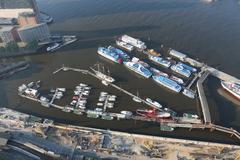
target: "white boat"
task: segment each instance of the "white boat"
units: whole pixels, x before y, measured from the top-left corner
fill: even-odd
[[[149,55],[149,57],[148,55],[149,59],[156,63],[161,65],[167,68],[169,68],[171,66],[171,62],[165,59],[164,59],[161,57]]]
[[[124,49],[126,49],[126,50],[131,52],[132,50],[133,52],[134,47],[131,45],[125,42],[118,40],[116,42],[117,45]]]
[[[179,84],[184,84],[184,83],[183,79],[177,77],[173,75],[169,77],[171,78],[170,79],[175,81]]]
[[[158,112],[157,117],[158,118],[167,118],[171,117],[171,114],[167,112]]]
[[[124,35],[119,38],[120,40],[129,44],[137,48],[138,49],[143,50],[147,48],[144,42],[143,42],[138,39],[136,39],[127,35]]]
[[[180,65],[176,64],[178,65],[173,65],[171,66],[171,70],[175,71],[175,72],[188,78],[189,77],[191,76],[191,71],[190,71],[186,69],[181,65]]]
[[[169,89],[178,93],[181,91],[182,87],[176,82],[166,77],[162,76],[153,76],[153,80],[157,82],[159,84]]]
[[[103,106],[103,103],[97,103],[97,106]]]
[[[195,97],[195,93],[188,89],[184,89],[183,94],[188,97],[192,99],[196,98]]]
[[[124,65],[131,70],[141,75],[146,78],[148,78],[152,76],[152,73],[146,68],[141,64],[140,63],[128,62],[124,62]]]
[[[146,97],[146,101],[151,105],[155,107],[153,108],[161,109],[162,107],[162,106],[159,102],[155,101],[151,100],[153,99],[147,98]]]
[[[150,70],[154,75],[155,76],[160,76],[169,77],[169,75],[168,74],[161,71],[155,68],[151,67]]]
[[[108,86],[109,84],[110,83],[104,80],[101,81],[103,85]]]
[[[132,112],[130,111],[122,111],[119,113],[126,115],[128,117],[132,116]]]
[[[55,43],[53,44],[48,47],[47,48],[47,52],[52,52],[57,49],[61,47],[62,46],[58,43]]]
[[[80,83],[79,86],[84,87],[88,86],[86,85],[88,84]]]
[[[140,98],[135,96],[134,98],[133,96],[133,101],[138,102],[136,103],[141,103],[142,101]]]
[[[102,56],[116,63],[122,64],[120,63],[122,63],[122,59],[121,59],[120,55],[119,55],[116,53],[111,51],[107,48],[103,47],[99,47],[97,53]]]
[[[239,100],[240,100],[240,83],[229,82],[225,81],[221,81],[221,83],[222,87],[232,95]]]

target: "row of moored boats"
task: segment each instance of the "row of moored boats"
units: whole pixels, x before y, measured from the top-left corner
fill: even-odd
[[[131,70],[146,78],[148,78],[152,77],[154,81],[163,86],[173,91],[178,93],[182,90],[182,86],[180,86],[184,84],[184,80],[173,75],[169,77],[169,75],[155,68],[151,67],[146,63],[142,61],[135,57],[134,56],[131,60],[130,57],[126,52],[122,50],[112,46],[107,46],[109,47],[99,47],[97,53],[98,51],[98,54],[114,62],[120,64],[122,64]],[[169,68],[180,75],[185,77],[187,78],[191,76],[191,74],[197,72],[197,69],[191,66],[185,64],[181,62],[174,64],[169,60],[159,56],[155,53],[153,54],[148,54],[148,58],[155,63],[160,65],[166,68]],[[131,37],[127,35],[123,35],[117,39],[116,43],[119,47],[123,48],[128,51],[132,51],[135,48],[142,51],[146,49],[147,48],[144,42],[141,41],[137,39]],[[183,94],[191,98],[194,98],[195,94],[190,91],[186,89],[184,89]],[[153,50],[149,50],[149,52],[154,52]]]

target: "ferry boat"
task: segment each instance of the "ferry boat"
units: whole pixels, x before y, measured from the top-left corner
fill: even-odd
[[[225,81],[221,81],[221,84],[223,88],[239,100],[240,100],[240,84],[238,83],[234,83]]]
[[[150,70],[155,76],[160,76],[169,77],[169,75],[168,74],[161,71],[155,68],[151,67]]]
[[[176,82],[166,77],[162,76],[153,76],[153,80],[160,84],[161,85],[169,89],[178,93],[181,91],[182,87]]]
[[[146,97],[146,101],[151,105],[155,107],[153,108],[161,109],[162,107],[162,106],[159,102],[155,101],[151,100],[153,99],[147,98]]]
[[[103,47],[99,47],[97,53],[102,56],[116,63],[117,63],[121,64],[122,62],[122,60],[118,54],[109,50],[109,49]]]
[[[108,50],[117,54],[124,60],[126,61],[126,60],[130,59],[129,55],[123,51],[119,49],[112,46],[110,46],[109,45]]]
[[[147,48],[144,42],[143,42],[138,39],[136,39],[127,35],[124,35],[119,38],[120,40],[129,44],[137,48],[138,49],[143,50]]]
[[[132,62],[123,62],[126,67],[135,72],[141,75],[146,78],[148,78],[152,76],[152,73],[146,68],[141,64]]]
[[[171,116],[171,114],[167,112],[159,112],[154,110],[144,109],[137,109],[136,113],[141,116],[145,117],[154,118],[170,118]]]
[[[171,66],[171,62],[165,59],[164,59],[161,57],[149,55],[149,57],[148,55],[149,59],[156,63],[161,65],[167,68],[169,68]]]
[[[192,99],[196,98],[195,97],[195,93],[192,91],[188,89],[184,89],[183,94],[188,97]]]
[[[175,81],[179,84],[184,84],[184,83],[183,79],[177,77],[173,75],[169,77],[171,78],[170,79]]]
[[[177,73],[186,77],[190,77],[191,75],[191,71],[190,71],[186,69],[181,65],[177,64],[178,65],[173,65],[172,64],[171,69]]]
[[[55,43],[53,44],[48,47],[47,47],[46,51],[47,49],[47,52],[52,52],[57,49],[61,47],[59,43]]]
[[[131,45],[125,42],[117,40],[116,43],[118,46],[124,49],[126,49],[126,50],[131,52],[132,50],[133,52],[134,47]]]
[[[193,67],[188,65],[181,62],[178,62],[178,65],[184,66],[182,67],[192,72],[197,72],[197,69]]]

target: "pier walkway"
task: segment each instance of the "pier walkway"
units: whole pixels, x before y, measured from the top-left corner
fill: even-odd
[[[228,74],[218,70],[212,67],[207,66],[207,70],[212,73],[210,74],[220,79],[225,81],[236,82],[240,83],[240,80],[237,78]]]
[[[209,66],[203,63],[199,62],[198,61],[188,57],[187,57],[182,61],[187,62],[194,66],[199,67],[205,70],[205,71],[209,71],[211,74],[213,76],[220,79],[221,80],[233,82],[237,82],[240,83],[240,79],[237,78],[221,71],[212,67]]]
[[[203,114],[204,119],[204,123],[209,123],[207,124],[211,123],[211,118],[208,104],[207,99],[204,92],[203,85],[202,85],[204,81],[210,73],[207,70],[199,79],[197,83],[197,88],[200,101]]]

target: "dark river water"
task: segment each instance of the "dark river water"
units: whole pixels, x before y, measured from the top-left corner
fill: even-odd
[[[48,89],[51,87],[64,87],[71,89],[79,83],[84,82],[94,86],[93,93],[90,100],[93,105],[100,91],[107,91],[120,97],[117,106],[113,111],[130,110],[134,110],[143,106],[133,102],[129,97],[112,88],[104,87],[94,78],[85,76],[78,73],[70,72],[61,72],[55,75],[51,73],[63,64],[74,67],[86,69],[97,62],[103,63],[106,67],[110,68],[112,74],[117,80],[117,84],[133,93],[139,92],[140,96],[145,98],[150,97],[175,110],[180,114],[186,112],[199,113],[199,105],[198,101],[189,99],[180,94],[174,94],[155,84],[152,80],[148,80],[138,77],[123,66],[111,63],[103,59],[96,54],[97,47],[101,45],[107,45],[114,44],[114,37],[125,33],[148,42],[148,46],[159,50],[162,43],[166,48],[170,47],[185,53],[208,64],[240,78],[239,62],[240,38],[240,6],[236,0],[220,0],[214,3],[206,3],[199,0],[43,0],[39,1],[39,9],[53,16],[54,22],[49,26],[52,34],[59,34],[76,35],[80,40],[52,54],[47,54],[43,52],[35,55],[27,56],[25,58],[31,60],[32,64],[30,69],[17,74],[7,79],[0,81],[1,92],[0,93],[0,103],[2,107],[6,107],[13,108],[17,110],[43,117],[52,118],[60,122],[75,124],[85,126],[147,134],[181,138],[188,138],[198,140],[204,140],[231,143],[239,143],[234,139],[226,135],[215,131],[211,133],[203,130],[194,130],[190,131],[183,129],[177,129],[173,132],[160,132],[157,125],[148,123],[129,121],[107,121],[90,119],[61,111],[53,108],[46,108],[27,100],[22,99],[17,96],[17,87],[23,83],[39,80],[43,82],[43,89]],[[214,123],[238,129],[240,132],[240,107],[238,102],[228,95],[222,90],[218,79],[211,77],[207,80],[206,87],[206,91],[212,117]]]

